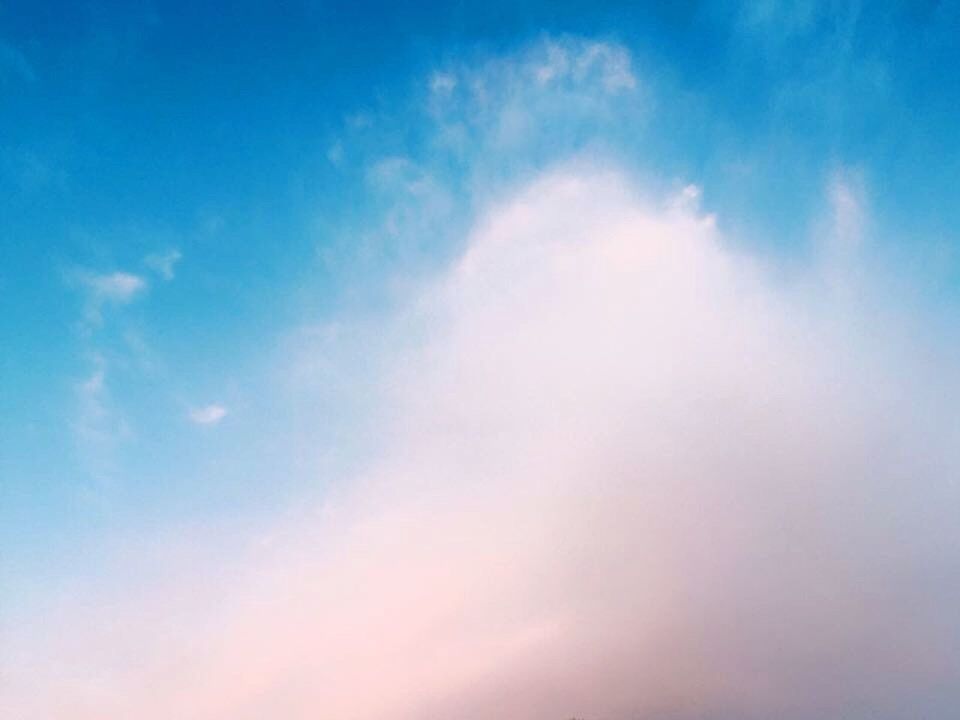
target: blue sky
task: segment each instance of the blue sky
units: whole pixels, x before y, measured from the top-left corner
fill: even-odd
[[[550,169],[570,162],[619,167],[655,197],[697,186],[700,205],[739,249],[787,269],[807,262],[837,206],[837,183],[865,214],[866,263],[892,268],[881,287],[899,287],[897,301],[922,310],[935,336],[955,323],[960,304],[960,41],[958,2],[602,2],[364,3],[297,0],[286,3],[74,2],[0,2],[0,527],[4,595],[15,606],[76,574],[97,576],[103,544],[183,527],[266,521],[317,498],[378,456],[387,424],[385,368],[415,340],[397,311],[468,246],[475,221],[490,206]],[[547,90],[524,85],[523,67],[549,67],[556,48],[588,60]]]

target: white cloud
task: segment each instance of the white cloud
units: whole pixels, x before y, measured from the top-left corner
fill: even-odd
[[[857,292],[857,288],[864,282],[868,272],[866,265],[869,256],[865,242],[868,225],[868,208],[865,181],[862,173],[854,168],[839,168],[832,173],[826,187],[826,213],[818,225],[816,250],[819,254],[820,269],[835,300],[843,305]]]
[[[348,115],[345,119],[345,123],[352,131],[360,131],[370,129],[374,123],[374,117],[369,111],[359,111]]]
[[[228,410],[224,406],[217,404],[212,404],[192,409],[189,412],[189,417],[192,422],[199,425],[213,425],[217,424],[228,414]]]
[[[637,85],[637,80],[632,70],[632,61],[631,54],[624,47],[607,43],[593,42],[587,44],[581,51],[575,63],[575,74],[578,79],[582,80],[590,77],[592,73],[598,72],[600,81],[604,89],[610,93],[633,90]]]
[[[368,183],[375,188],[386,189],[406,187],[422,173],[421,169],[407,157],[399,156],[388,156],[378,160],[368,169],[367,174]]]
[[[430,79],[429,85],[431,93],[435,95],[445,96],[449,95],[456,89],[457,83],[456,76],[451,73],[435,72]]]
[[[585,88],[596,87],[608,93],[633,90],[637,85],[637,79],[633,72],[631,53],[624,47],[617,44],[568,38],[564,40],[550,40],[531,48],[527,67],[538,85],[544,86],[557,82],[566,81]]]
[[[90,477],[102,484],[118,475],[118,453],[121,443],[132,436],[133,432],[121,407],[112,398],[107,385],[109,355],[99,341],[91,342],[92,330],[102,325],[105,305],[122,306],[132,302],[146,291],[148,284],[141,276],[122,271],[99,273],[78,269],[66,274],[67,282],[79,288],[83,294],[83,317],[79,326],[86,350],[93,361],[94,369],[90,376],[76,386],[77,410],[70,422],[76,442],[80,463]]]
[[[693,188],[660,202],[649,199],[620,174],[572,167],[544,175],[486,212],[473,228],[463,253],[396,318],[399,335],[413,339],[392,356],[382,450],[366,472],[327,494],[321,513],[298,522],[278,520],[270,541],[177,569],[143,589],[66,609],[67,649],[56,646],[23,673],[44,703],[35,717],[219,718],[348,716],[357,720],[603,717],[809,720],[813,717],[896,718],[904,713],[945,718],[956,704],[958,555],[957,367],[931,365],[933,356],[911,338],[886,335],[889,306],[876,302],[854,317],[835,317],[814,277],[788,282],[730,244],[696,207]]]
[[[437,255],[460,241],[456,235],[491,185],[490,178],[529,176],[531,159],[549,156],[567,157],[595,146],[592,140],[608,131],[618,136],[628,128],[641,130],[650,106],[650,92],[634,71],[632,55],[624,45],[568,36],[531,41],[507,56],[478,56],[471,62],[446,62],[425,75],[417,104],[398,103],[399,110],[383,108],[373,116],[365,113],[344,119],[344,136],[350,139],[350,159],[364,169],[368,187],[376,191],[375,203],[381,213],[378,227],[355,215],[324,237],[322,253],[374,264],[386,258],[415,273],[434,263]],[[375,121],[378,127],[391,127],[398,123],[423,131],[425,152],[418,149],[419,142],[406,150],[360,136]],[[330,159],[341,162],[340,144]]]
[[[431,87],[438,84],[442,92],[432,91],[430,107],[441,138],[456,144],[461,152],[496,153],[539,138],[547,138],[571,124],[586,123],[586,127],[598,125],[615,108],[639,111],[638,105],[644,102],[629,50],[620,44],[565,37],[535,42],[505,61],[501,56],[485,62],[445,68],[432,76]],[[501,160],[508,163],[514,158],[506,157]]]
[[[162,278],[167,281],[173,280],[175,273],[175,267],[182,257],[181,251],[174,249],[161,253],[155,253],[147,255],[144,259],[144,264],[155,272]]]
[[[569,52],[567,48],[555,42],[546,43],[542,58],[534,61],[533,72],[537,82],[542,85],[547,84],[556,79],[565,76],[569,70],[570,66]]]
[[[81,269],[67,273],[67,281],[83,290],[85,297],[84,319],[87,324],[98,325],[103,321],[103,308],[107,305],[125,305],[132,302],[147,290],[148,284],[142,276],[122,271],[117,271],[110,273],[97,273]]]
[[[119,304],[125,304],[130,302],[147,288],[146,281],[140,276],[125,272],[118,271],[107,274],[87,274],[84,281],[87,287],[98,300],[111,302]]]
[[[829,184],[828,193],[832,214],[832,241],[839,246],[836,251],[846,254],[855,254],[863,239],[866,218],[864,182],[862,176],[853,170],[846,169],[835,172]]]

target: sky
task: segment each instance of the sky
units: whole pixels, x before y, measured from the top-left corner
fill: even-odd
[[[338,3],[34,2],[0,1],[0,710],[12,718],[315,718],[319,712],[361,720],[455,718],[688,720],[952,718],[960,697],[960,322],[960,5],[956,2],[630,2]]]

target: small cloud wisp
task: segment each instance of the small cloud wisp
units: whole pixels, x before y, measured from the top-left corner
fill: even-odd
[[[215,425],[224,419],[228,413],[227,407],[214,403],[202,407],[194,408],[189,411],[189,418],[194,424],[201,425]]]

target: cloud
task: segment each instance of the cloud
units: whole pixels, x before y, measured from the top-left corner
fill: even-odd
[[[76,385],[76,412],[69,422],[75,441],[80,465],[90,477],[102,486],[116,478],[119,472],[118,457],[122,443],[132,437],[133,431],[121,407],[114,399],[108,388],[108,377],[119,363],[102,336],[94,338],[94,329],[102,329],[104,309],[108,305],[119,306],[130,304],[147,290],[147,282],[140,276],[126,272],[97,273],[82,269],[74,269],[66,274],[65,281],[81,290],[83,297],[83,317],[78,327],[87,357],[92,360],[93,369],[87,379]]]
[[[323,241],[322,256],[338,259],[341,270],[353,259],[368,266],[357,274],[368,278],[384,258],[414,274],[460,244],[464,227],[478,207],[489,199],[486,195],[541,170],[544,157],[568,157],[604,146],[596,139],[638,135],[651,106],[648,84],[640,81],[631,52],[622,44],[565,36],[528,42],[506,55],[477,55],[468,61],[448,61],[427,73],[413,102],[399,101],[344,119],[344,137],[351,163],[357,163],[369,194],[357,199],[355,211],[328,220],[333,230]],[[406,128],[399,136],[411,139],[397,144],[395,127]],[[369,222],[372,213],[380,223]]]
[[[83,290],[86,302],[84,312],[86,322],[92,325],[99,325],[103,319],[103,308],[107,305],[127,305],[147,291],[148,283],[142,276],[122,271],[107,273],[97,273],[82,269],[67,272],[67,281]]]
[[[576,127],[580,132],[601,127],[615,114],[642,117],[646,99],[633,67],[633,57],[623,45],[563,36],[539,41],[506,58],[495,57],[482,62],[450,66],[434,73],[430,83],[430,111],[437,128],[439,144],[457,154],[492,154],[504,163],[510,159],[501,154],[544,142],[557,149],[570,142],[569,132]]]
[[[155,253],[147,255],[144,259],[144,264],[159,275],[164,280],[169,281],[173,279],[175,274],[175,267],[182,257],[181,252],[175,249],[160,253]]]
[[[863,172],[855,168],[841,167],[833,170],[826,183],[825,193],[827,206],[825,216],[821,221],[816,249],[828,289],[843,306],[853,299],[866,278],[867,237],[869,222],[866,182]]]
[[[571,164],[543,174],[490,207],[474,225],[461,253],[392,320],[399,344],[384,377],[382,447],[365,472],[327,492],[317,512],[279,519],[266,533],[270,543],[187,540],[211,554],[142,548],[154,579],[130,571],[119,591],[100,590],[45,620],[50,646],[25,642],[10,651],[8,706],[18,718],[230,718],[346,716],[358,720],[495,717],[678,720],[948,717],[958,703],[960,534],[955,523],[960,471],[957,368],[886,320],[896,303],[863,294],[847,313],[836,313],[814,267],[790,277],[744,252],[697,208],[697,188],[660,199],[614,168]],[[209,406],[203,417],[222,417],[223,408]]]
[[[329,147],[326,154],[327,159],[331,165],[338,167],[341,166],[344,160],[344,149],[342,141],[339,140],[332,143]]]
[[[837,251],[846,254],[855,254],[864,234],[866,219],[864,180],[861,175],[851,170],[839,170],[834,173],[829,185],[829,200],[832,214],[833,228],[832,239],[839,247]]]
[[[117,271],[112,273],[99,275],[91,274],[85,276],[84,283],[96,298],[102,301],[124,304],[129,303],[146,289],[147,285],[142,277],[130,273]]]
[[[87,475],[101,487],[115,478],[117,471],[117,454],[122,443],[130,438],[133,432],[123,413],[118,410],[108,387],[108,366],[106,361],[99,353],[93,356],[93,369],[86,378],[75,384],[76,413],[71,424],[80,463]]]
[[[548,40],[530,50],[529,67],[525,69],[539,85],[547,85],[566,81],[585,86],[596,84],[606,92],[613,93],[636,88],[637,80],[633,72],[631,54],[622,46],[610,43],[568,38],[564,40]]]
[[[457,85],[457,79],[453,74],[440,72],[435,72],[430,78],[429,86],[431,93],[441,96],[446,96],[453,92]]]
[[[194,424],[203,425],[216,425],[228,414],[228,410],[224,406],[217,404],[211,404],[202,407],[191,409],[189,413],[189,418]]]

